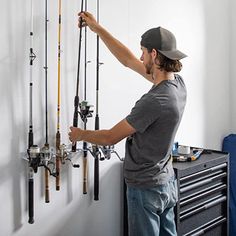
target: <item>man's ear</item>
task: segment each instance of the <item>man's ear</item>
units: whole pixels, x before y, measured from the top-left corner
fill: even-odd
[[[152,49],[151,53],[153,61],[154,60],[155,61],[157,57],[158,53],[156,49]]]

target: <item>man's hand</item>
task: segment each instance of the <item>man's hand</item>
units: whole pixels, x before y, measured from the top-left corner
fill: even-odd
[[[99,25],[92,14],[88,12],[84,12],[84,11],[77,14],[79,15],[78,24],[79,29],[81,26],[81,17],[82,19],[82,27],[87,26],[93,31],[96,33],[97,33],[97,29],[99,26]]]
[[[70,127],[71,132],[68,133],[70,141],[73,143],[77,141],[78,141],[82,140],[82,136],[83,130],[79,128],[75,127]]]

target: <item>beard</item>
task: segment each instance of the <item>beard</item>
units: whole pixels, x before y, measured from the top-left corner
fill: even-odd
[[[149,61],[145,66],[147,75],[148,74],[152,74],[152,71],[153,63],[150,59]]]
[[[145,65],[146,71],[146,72],[148,75],[152,74],[152,68],[153,64],[154,63],[150,62],[149,63]]]

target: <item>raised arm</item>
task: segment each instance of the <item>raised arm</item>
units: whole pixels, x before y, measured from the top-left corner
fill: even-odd
[[[82,26],[88,25],[87,26],[100,37],[107,47],[116,58],[125,66],[133,70],[141,75],[148,80],[152,82],[154,82],[153,81],[150,75],[146,74],[146,70],[142,62],[123,44],[118,40],[111,35],[108,31],[99,24],[96,21],[92,14],[88,12],[83,12],[79,13],[79,15],[83,20]],[[78,25],[80,28],[80,19]]]

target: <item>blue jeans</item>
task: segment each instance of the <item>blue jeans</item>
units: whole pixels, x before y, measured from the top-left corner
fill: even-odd
[[[139,188],[127,186],[127,194],[128,214],[128,218],[129,236],[177,236],[176,228],[174,218],[174,207],[177,201],[177,191],[176,180],[172,179],[166,184],[160,185],[150,188]]]

